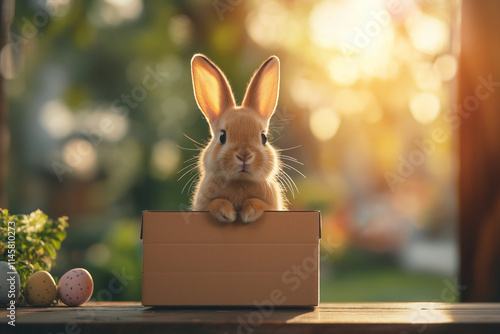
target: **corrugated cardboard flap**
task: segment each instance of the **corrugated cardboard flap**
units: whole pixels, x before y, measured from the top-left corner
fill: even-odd
[[[239,219],[235,222],[230,224],[226,224],[218,221],[209,214],[208,211],[174,211],[152,210],[145,210],[142,212],[141,227],[140,237],[143,241],[144,233],[144,218],[146,214],[157,213],[166,214],[173,218],[172,221],[177,221],[182,222],[188,225],[193,222],[200,220],[198,219],[206,220],[212,223],[224,225],[237,225],[247,226],[248,224],[242,223]],[[281,219],[286,219],[294,216],[289,216],[291,215],[303,213],[312,214],[317,214],[318,217],[319,237],[321,240],[322,224],[320,211],[266,211],[262,217],[255,222],[250,224],[258,223],[262,220],[266,220],[271,213],[272,218],[277,217]]]

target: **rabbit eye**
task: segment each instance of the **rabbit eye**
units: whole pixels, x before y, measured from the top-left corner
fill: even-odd
[[[220,142],[221,144],[225,144],[227,135],[226,136],[226,132],[225,130],[221,130],[220,138]]]
[[[264,146],[267,142],[267,135],[266,137],[265,133],[261,133],[262,143]]]

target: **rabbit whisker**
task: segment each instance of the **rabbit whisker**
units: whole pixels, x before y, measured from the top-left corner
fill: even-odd
[[[306,176],[301,172],[297,169],[287,164],[282,162],[284,168],[286,168],[292,170],[296,172],[303,177],[306,178]]]
[[[177,172],[178,175],[180,173],[187,169],[191,168],[197,165],[197,162],[192,162],[188,165],[187,165]]]
[[[293,198],[295,198],[294,190],[291,182],[290,181],[289,177],[287,177],[288,175],[282,171],[279,175],[278,177],[283,181],[285,185],[289,186],[284,188],[287,189],[289,189],[291,193]]]
[[[190,140],[197,145],[194,145],[201,150],[201,148],[202,150],[204,146],[205,147],[207,142],[203,143],[201,143],[195,140],[188,136],[189,135],[184,134],[184,136]]]
[[[191,182],[191,183],[188,189],[188,193],[191,193],[191,190],[193,186],[198,180],[198,178],[194,178]],[[199,176],[199,173],[196,173],[198,174],[194,174],[197,176]]]
[[[184,193],[184,191],[186,187],[190,182],[191,181],[197,176],[198,176],[198,173],[195,174],[187,181],[182,190],[181,193]]]
[[[290,183],[294,186],[297,191],[298,194],[299,192],[299,190],[292,178],[285,172],[283,172],[284,175],[286,179],[288,179]],[[294,192],[291,193],[294,195]]]
[[[276,138],[272,137],[271,138],[270,143],[273,144],[280,139],[284,137],[285,136],[281,136]]]
[[[287,155],[283,154],[280,154],[280,157],[284,157],[298,161],[298,159],[292,156]]]
[[[299,148],[303,145],[298,145],[293,147],[281,149],[276,149],[276,151],[280,152],[287,151]]]
[[[296,163],[301,165],[305,165],[303,163],[292,157],[282,155],[281,157],[280,155],[280,159],[285,160]]]
[[[188,170],[180,177],[179,177],[177,181],[179,181],[186,175],[194,171],[194,169],[195,171],[197,167],[195,166],[193,167]]]
[[[288,189],[287,185],[280,176],[277,176],[277,180],[281,186],[282,188],[285,192],[289,190],[289,187]]]
[[[194,156],[190,158],[185,160],[183,163],[184,164],[188,163],[189,162],[194,160],[198,161],[200,157],[200,154],[198,154],[194,155]]]
[[[177,145],[175,145],[179,148],[183,150],[192,151],[201,151],[201,148],[187,148]]]
[[[283,169],[282,172],[285,178],[289,180],[293,185],[297,191],[297,192],[299,191],[298,188],[295,183],[293,179],[294,178],[291,178]]]

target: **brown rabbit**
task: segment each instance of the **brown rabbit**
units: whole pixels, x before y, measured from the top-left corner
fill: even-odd
[[[193,84],[196,101],[210,125],[211,139],[209,143],[201,152],[198,166],[200,174],[192,201],[192,210],[207,210],[221,222],[234,222],[239,211],[242,222],[253,222],[261,216],[264,210],[286,210],[286,202],[282,185],[278,181],[278,174],[281,167],[277,152],[267,140],[269,121],[275,110],[278,97],[280,73],[279,60],[275,55],[266,60],[254,74],[247,89],[242,105],[237,106],[230,86],[225,76],[219,68],[204,55],[194,54],[191,63]]]

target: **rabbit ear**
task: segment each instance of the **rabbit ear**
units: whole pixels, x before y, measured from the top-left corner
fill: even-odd
[[[217,120],[221,113],[230,107],[235,107],[235,102],[234,97],[228,82],[225,76],[219,68],[205,56],[200,54],[195,54],[191,61],[192,76],[195,98],[198,105],[206,117],[210,124]]]
[[[274,112],[277,104],[279,90],[280,74],[280,64],[279,60],[276,56],[272,56],[267,60],[266,60],[254,74],[247,89],[243,102],[243,106],[256,110],[264,119],[269,120]]]

